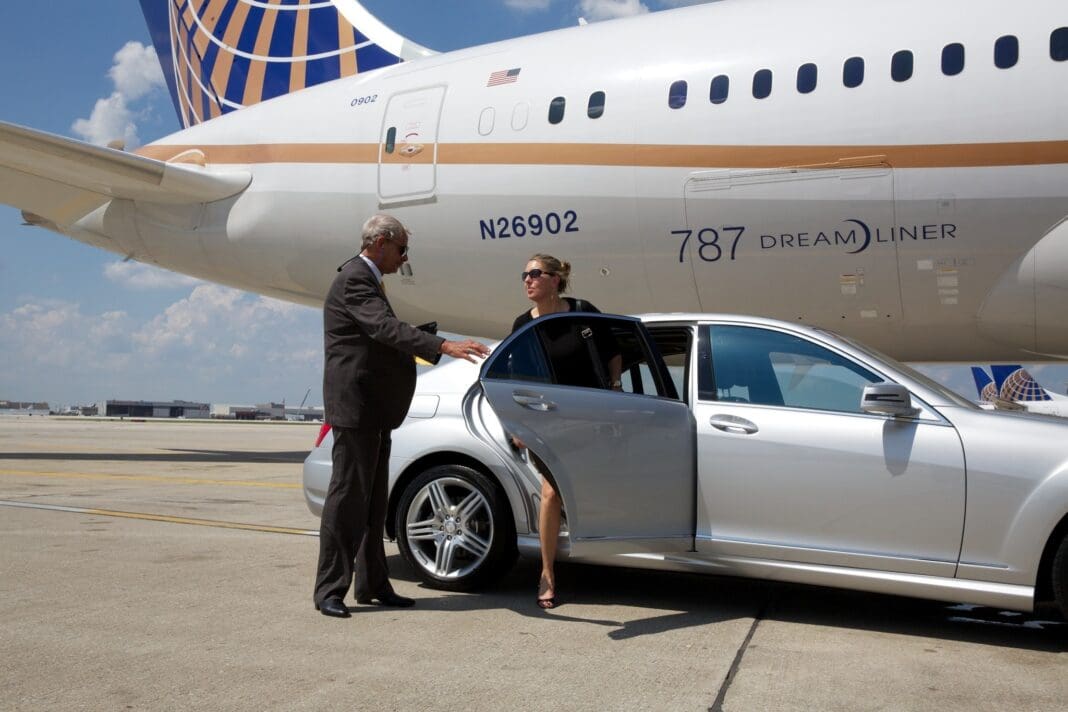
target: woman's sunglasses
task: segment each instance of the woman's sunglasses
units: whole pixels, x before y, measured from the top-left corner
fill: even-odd
[[[543,275],[554,276],[556,273],[535,268],[529,271],[525,271],[521,273],[521,279],[525,282],[528,278],[536,280]]]

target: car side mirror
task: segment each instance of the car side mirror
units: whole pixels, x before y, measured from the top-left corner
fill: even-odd
[[[899,384],[882,382],[868,385],[864,388],[860,404],[862,411],[867,413],[897,417],[906,417],[915,415],[920,411],[912,406],[910,392],[906,387]]]

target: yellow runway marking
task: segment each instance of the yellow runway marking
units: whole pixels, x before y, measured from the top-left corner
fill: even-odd
[[[262,532],[309,536],[318,536],[318,531],[284,527],[278,527],[182,517],[90,508],[71,507],[55,505],[0,500],[0,506],[65,512],[92,515],[201,526]]]
[[[280,482],[268,482],[199,478],[154,476],[150,475],[124,475],[120,474],[47,471],[12,470],[0,469],[0,476],[31,476],[77,479],[118,480],[168,483],[173,484],[237,486],[285,489],[298,489],[302,486],[296,483]]]

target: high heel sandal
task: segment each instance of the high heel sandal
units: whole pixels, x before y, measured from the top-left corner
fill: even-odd
[[[544,598],[541,596],[549,590],[550,586],[547,578],[543,576],[539,582],[538,593],[536,600],[538,607],[544,610],[552,609],[556,606],[555,596]]]

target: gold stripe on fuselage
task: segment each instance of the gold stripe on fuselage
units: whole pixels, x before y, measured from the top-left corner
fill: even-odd
[[[689,146],[565,143],[436,143],[437,165],[556,165],[684,168],[772,168],[790,167],[839,168],[881,161],[895,168],[954,168],[1068,164],[1068,141],[1041,141],[1037,142],[876,146]],[[137,150],[139,155],[165,161],[190,149],[202,150],[209,164],[299,163],[310,164],[379,163],[379,144],[357,143],[281,143],[275,144],[217,145],[150,145]],[[430,163],[436,144],[427,144],[421,153],[409,159],[394,155],[383,161],[391,163]]]

